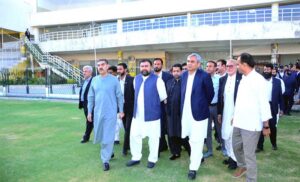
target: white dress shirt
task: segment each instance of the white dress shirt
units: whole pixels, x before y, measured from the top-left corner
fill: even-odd
[[[261,131],[263,126],[263,122],[268,120],[272,118],[269,101],[268,96],[266,80],[258,73],[254,69],[246,76],[244,75],[240,82],[236,101],[234,114],[233,125],[235,127],[243,129],[250,131]]]

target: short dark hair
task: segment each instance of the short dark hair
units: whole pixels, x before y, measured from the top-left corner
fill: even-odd
[[[226,60],[222,59],[218,59],[217,62],[221,62],[221,66],[222,65],[226,66],[227,62]]]
[[[152,62],[156,61],[160,61],[161,63],[162,64],[163,64],[163,60],[160,58],[154,58],[154,61]]]
[[[217,63],[215,61],[211,60],[207,61],[207,63],[211,63],[215,66],[213,67],[217,67]]]
[[[182,72],[182,65],[177,63],[178,64],[174,64],[172,67],[172,69],[175,67],[181,68],[180,69]]]
[[[151,65],[149,66],[152,66],[152,62],[148,59],[144,59],[140,61],[139,65],[142,63],[147,62]]]
[[[102,61],[106,63],[107,64],[108,64],[108,60],[106,59],[100,59],[96,62],[101,62]]]
[[[255,64],[255,63],[254,59],[252,55],[248,53],[243,53],[239,56],[240,58],[241,63],[245,63],[252,68],[254,68]]]
[[[117,67],[113,65],[109,67],[108,70],[112,70],[113,72],[117,72]]]
[[[119,63],[118,66],[122,66],[124,68],[122,69],[127,69],[127,64],[125,63]]]
[[[274,68],[273,64],[269,63],[268,63],[264,65],[266,66],[265,67],[273,69]]]
[[[185,61],[183,64],[182,62],[182,67],[187,66],[187,63]]]

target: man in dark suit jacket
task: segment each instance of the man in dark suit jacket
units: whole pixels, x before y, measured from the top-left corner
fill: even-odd
[[[281,82],[279,79],[272,77],[272,73],[273,65],[269,63],[264,66],[264,70],[263,75],[267,81],[268,86],[268,90],[270,98],[269,98],[271,110],[272,117],[269,121],[269,126],[271,131],[270,138],[273,150],[277,150],[277,126],[276,128],[277,122],[277,115],[279,111],[279,107],[280,109],[280,115],[282,115],[283,111],[283,97],[281,87]],[[258,143],[256,152],[259,152],[263,150],[264,137],[262,133],[261,135]]]
[[[165,105],[162,101],[161,106],[161,111],[162,109],[161,116],[161,135],[159,147],[159,152],[160,152],[164,151],[168,149],[168,146],[166,141],[165,136],[167,133],[167,128],[166,130],[167,124],[167,118],[165,109]],[[162,71],[163,61],[161,58],[155,58],[154,61],[154,73],[164,81],[166,87],[167,81],[173,78],[173,77],[170,73]]]
[[[127,65],[124,63],[119,63],[117,67],[117,71],[119,76],[120,86],[121,84],[121,90],[123,94],[124,100],[124,106],[123,108],[125,116],[122,118],[125,131],[124,134],[124,139],[123,152],[122,150],[123,155],[127,155],[128,151],[130,148],[130,131],[131,123],[133,115],[134,101],[134,91],[133,82],[134,78],[127,74]]]
[[[223,161],[223,164],[227,164],[229,169],[236,169],[237,165],[233,150],[232,149],[232,132],[233,128],[231,124],[231,120],[233,116],[234,107],[237,95],[239,83],[242,78],[242,74],[238,73],[237,71],[237,67],[236,60],[229,59],[226,64],[226,68],[227,74],[223,77],[221,77],[219,82],[218,103],[218,121],[221,125],[222,132],[222,137],[224,140],[226,150],[229,158],[228,159]],[[234,85],[234,87],[233,91],[229,88],[233,85]],[[227,98],[228,97],[225,103],[225,94]],[[224,88],[228,88],[227,92],[224,92],[227,90]],[[233,95],[233,100],[228,99],[232,98]],[[225,104],[226,105],[225,109],[224,111],[224,109]],[[232,78],[234,80],[229,80]]]
[[[86,120],[86,128],[85,133],[81,141],[81,143],[85,143],[89,141],[91,132],[92,132],[93,126],[93,122],[89,122],[87,119],[88,111],[87,105],[88,107],[88,99],[87,99],[90,86],[92,79],[92,74],[93,68],[90,66],[84,66],[83,69],[84,80],[85,80],[80,90],[79,95],[79,109],[84,109],[84,112]]]
[[[189,141],[191,149],[190,162],[188,175],[188,179],[192,180],[196,178],[196,173],[200,166],[202,157],[203,156],[202,152],[204,144],[204,140],[207,136],[207,132],[208,118],[210,114],[209,109],[209,105],[213,98],[214,94],[214,90],[212,80],[209,74],[198,68],[200,68],[202,58],[199,54],[193,53],[187,57],[187,71],[182,74],[181,91],[181,108],[182,118],[181,122],[182,126],[182,132],[181,137],[184,138],[189,137]]]
[[[285,86],[285,93],[283,94],[284,104],[284,114],[289,115],[292,107],[294,103],[294,95],[296,92],[297,81],[296,80],[296,75],[291,73],[293,72],[289,69],[286,70],[286,75],[284,75],[283,79]]]

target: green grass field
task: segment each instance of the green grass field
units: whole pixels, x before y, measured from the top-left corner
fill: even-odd
[[[115,182],[150,181],[160,182],[164,181],[171,182],[177,182],[188,181],[187,176],[189,160],[186,152],[184,152],[179,160],[173,161],[168,160],[169,152],[163,152],[155,168],[153,170],[146,168],[148,152],[148,147],[146,139],[144,142],[142,163],[140,165],[130,168],[126,167],[125,164],[130,159],[130,155],[125,157],[121,156],[122,144],[114,147],[115,157],[111,162],[111,170],[107,172],[102,172],[102,165],[99,158],[100,145],[95,145],[90,142],[86,144],[81,144],[80,141],[85,127],[83,111],[77,109],[77,104],[55,102],[37,101],[0,100],[0,182],[19,181],[41,182],[56,181],[92,181]],[[280,121],[278,128],[278,150],[273,152],[268,138],[265,142],[265,151],[257,155],[258,165],[258,181],[268,182],[273,181],[285,182],[288,181],[300,181],[300,113],[292,113],[292,116],[284,116]],[[220,152],[214,150],[214,156],[206,160],[199,169],[196,181],[218,182],[223,181],[245,181],[245,178],[234,180],[231,176],[232,171],[228,170],[222,163],[223,157]]]

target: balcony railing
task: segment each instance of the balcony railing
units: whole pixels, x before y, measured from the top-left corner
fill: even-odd
[[[39,40],[41,42],[43,42],[53,40],[61,40],[76,39],[89,37],[108,34],[115,34],[117,31],[117,24],[115,23],[107,23],[100,26],[87,29],[76,30],[66,31],[62,31],[45,33],[40,35]]]
[[[207,25],[213,26],[221,24],[232,24],[253,23],[272,22],[272,12],[271,8],[257,8],[259,9],[225,11],[219,12],[206,13],[192,14],[190,20],[187,15],[172,16],[166,17],[137,20],[123,21],[122,32],[124,33],[138,31],[154,30],[165,29],[169,29],[181,27],[186,27],[190,25],[196,27]],[[113,23],[107,23],[100,26],[87,29],[67,31],[52,32],[48,33],[41,34],[39,38],[40,42],[44,42],[52,40],[60,40],[77,39],[95,36],[99,36],[109,34],[117,34],[117,23],[115,22]],[[279,21],[300,21],[300,7],[290,8],[281,7],[283,8],[279,8]]]

